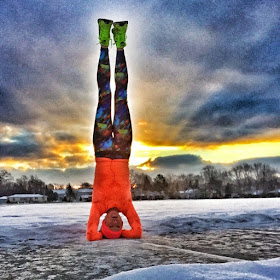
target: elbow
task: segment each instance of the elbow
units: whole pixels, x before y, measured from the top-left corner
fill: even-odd
[[[102,233],[98,232],[93,233],[91,232],[87,232],[86,236],[88,241],[94,241],[101,240],[103,237]]]
[[[139,227],[134,227],[133,229],[129,230],[123,230],[122,232],[122,236],[123,238],[140,239],[142,236],[142,230],[141,226]]]
[[[142,237],[142,229],[141,229],[136,233],[134,238],[139,239]]]
[[[141,238],[142,236],[142,231],[143,233],[142,228],[142,226],[140,222],[138,223],[135,225],[134,225],[133,229],[134,235],[133,233],[134,237],[132,238]]]
[[[142,227],[141,226],[137,229],[136,233],[136,237],[134,238],[141,238],[142,236],[143,230],[142,232]]]

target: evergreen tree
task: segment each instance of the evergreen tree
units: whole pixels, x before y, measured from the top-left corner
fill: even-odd
[[[165,178],[162,174],[158,174],[155,178],[153,183],[154,189],[154,190],[159,192],[164,191],[162,192],[166,193],[168,189],[168,183],[167,183]]]
[[[75,198],[76,197],[74,192],[70,183],[67,185],[66,192],[66,201],[68,202],[72,202]]]

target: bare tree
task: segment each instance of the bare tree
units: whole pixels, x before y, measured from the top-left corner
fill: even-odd
[[[8,171],[4,170],[0,170],[0,186],[5,183],[8,182],[13,181],[13,177],[12,176]]]
[[[87,182],[83,182],[81,185],[81,188],[92,188],[93,186],[93,185]]]
[[[157,192],[162,192],[162,190],[165,194],[166,193],[168,189],[168,185],[166,180],[164,176],[161,174],[159,174],[154,178],[153,183],[154,190],[159,191]]]
[[[203,174],[207,183],[208,189],[212,194],[213,191],[217,193],[217,196],[221,198],[223,196],[222,191],[222,181],[219,177],[219,173],[215,167],[210,165],[208,165],[203,168]]]

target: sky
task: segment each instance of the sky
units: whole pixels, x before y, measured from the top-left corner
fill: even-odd
[[[128,20],[126,55],[129,76],[128,99],[133,128],[133,140],[130,167],[161,171],[158,162],[164,162],[171,170],[178,167],[178,161],[190,167],[195,166],[199,161],[203,163],[224,164],[255,158],[271,158],[280,162],[280,28],[280,4],[278,0],[179,1],[138,1],[50,0],[46,1],[32,0],[9,1],[1,0],[0,8],[0,169],[10,170],[14,175],[35,174],[50,182],[79,183],[88,180],[93,180],[95,163],[92,142],[93,126],[98,98],[96,74],[100,50],[97,19],[104,18],[116,21]],[[115,45],[109,47],[111,70],[115,66],[116,49]],[[111,89],[115,88],[112,70]]]

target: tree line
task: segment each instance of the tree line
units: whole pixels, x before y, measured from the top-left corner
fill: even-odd
[[[132,189],[132,194],[134,199],[149,199],[204,198],[219,198],[242,197],[259,197],[280,196],[280,180],[278,171],[267,164],[259,163],[250,164],[244,163],[234,167],[229,170],[218,170],[214,165],[208,165],[203,168],[199,174],[187,174],[177,175],[171,174],[167,175],[159,174],[153,178],[147,174],[134,170],[130,170],[130,177]],[[15,194],[20,194],[33,193],[46,195],[49,201],[53,201],[57,199],[57,195],[54,191],[54,184],[47,184],[36,176],[31,175],[29,178],[24,175],[15,180],[9,172],[5,170],[0,170],[0,196],[7,196]],[[72,201],[75,199],[75,195],[69,182],[66,188],[66,201]],[[91,184],[85,182],[81,184],[81,188],[92,188]],[[62,184],[58,188],[65,188]]]
[[[48,197],[48,201],[53,201],[57,199],[57,194],[53,192],[54,186],[51,184],[47,185],[40,179],[36,176],[31,175],[28,179],[28,177],[24,175],[19,178],[15,180],[9,172],[5,170],[0,170],[0,197],[3,196],[9,196],[15,194],[40,194],[45,195]]]
[[[234,167],[229,170],[218,170],[214,165],[208,165],[203,168],[199,174],[186,174],[178,175],[170,174],[166,176],[159,174],[153,179],[149,175],[132,170],[130,174],[132,185],[132,192],[134,199],[145,199],[176,198],[219,198],[242,197],[259,197],[280,196],[280,180],[278,171],[267,164],[259,163],[250,164],[244,163]]]

